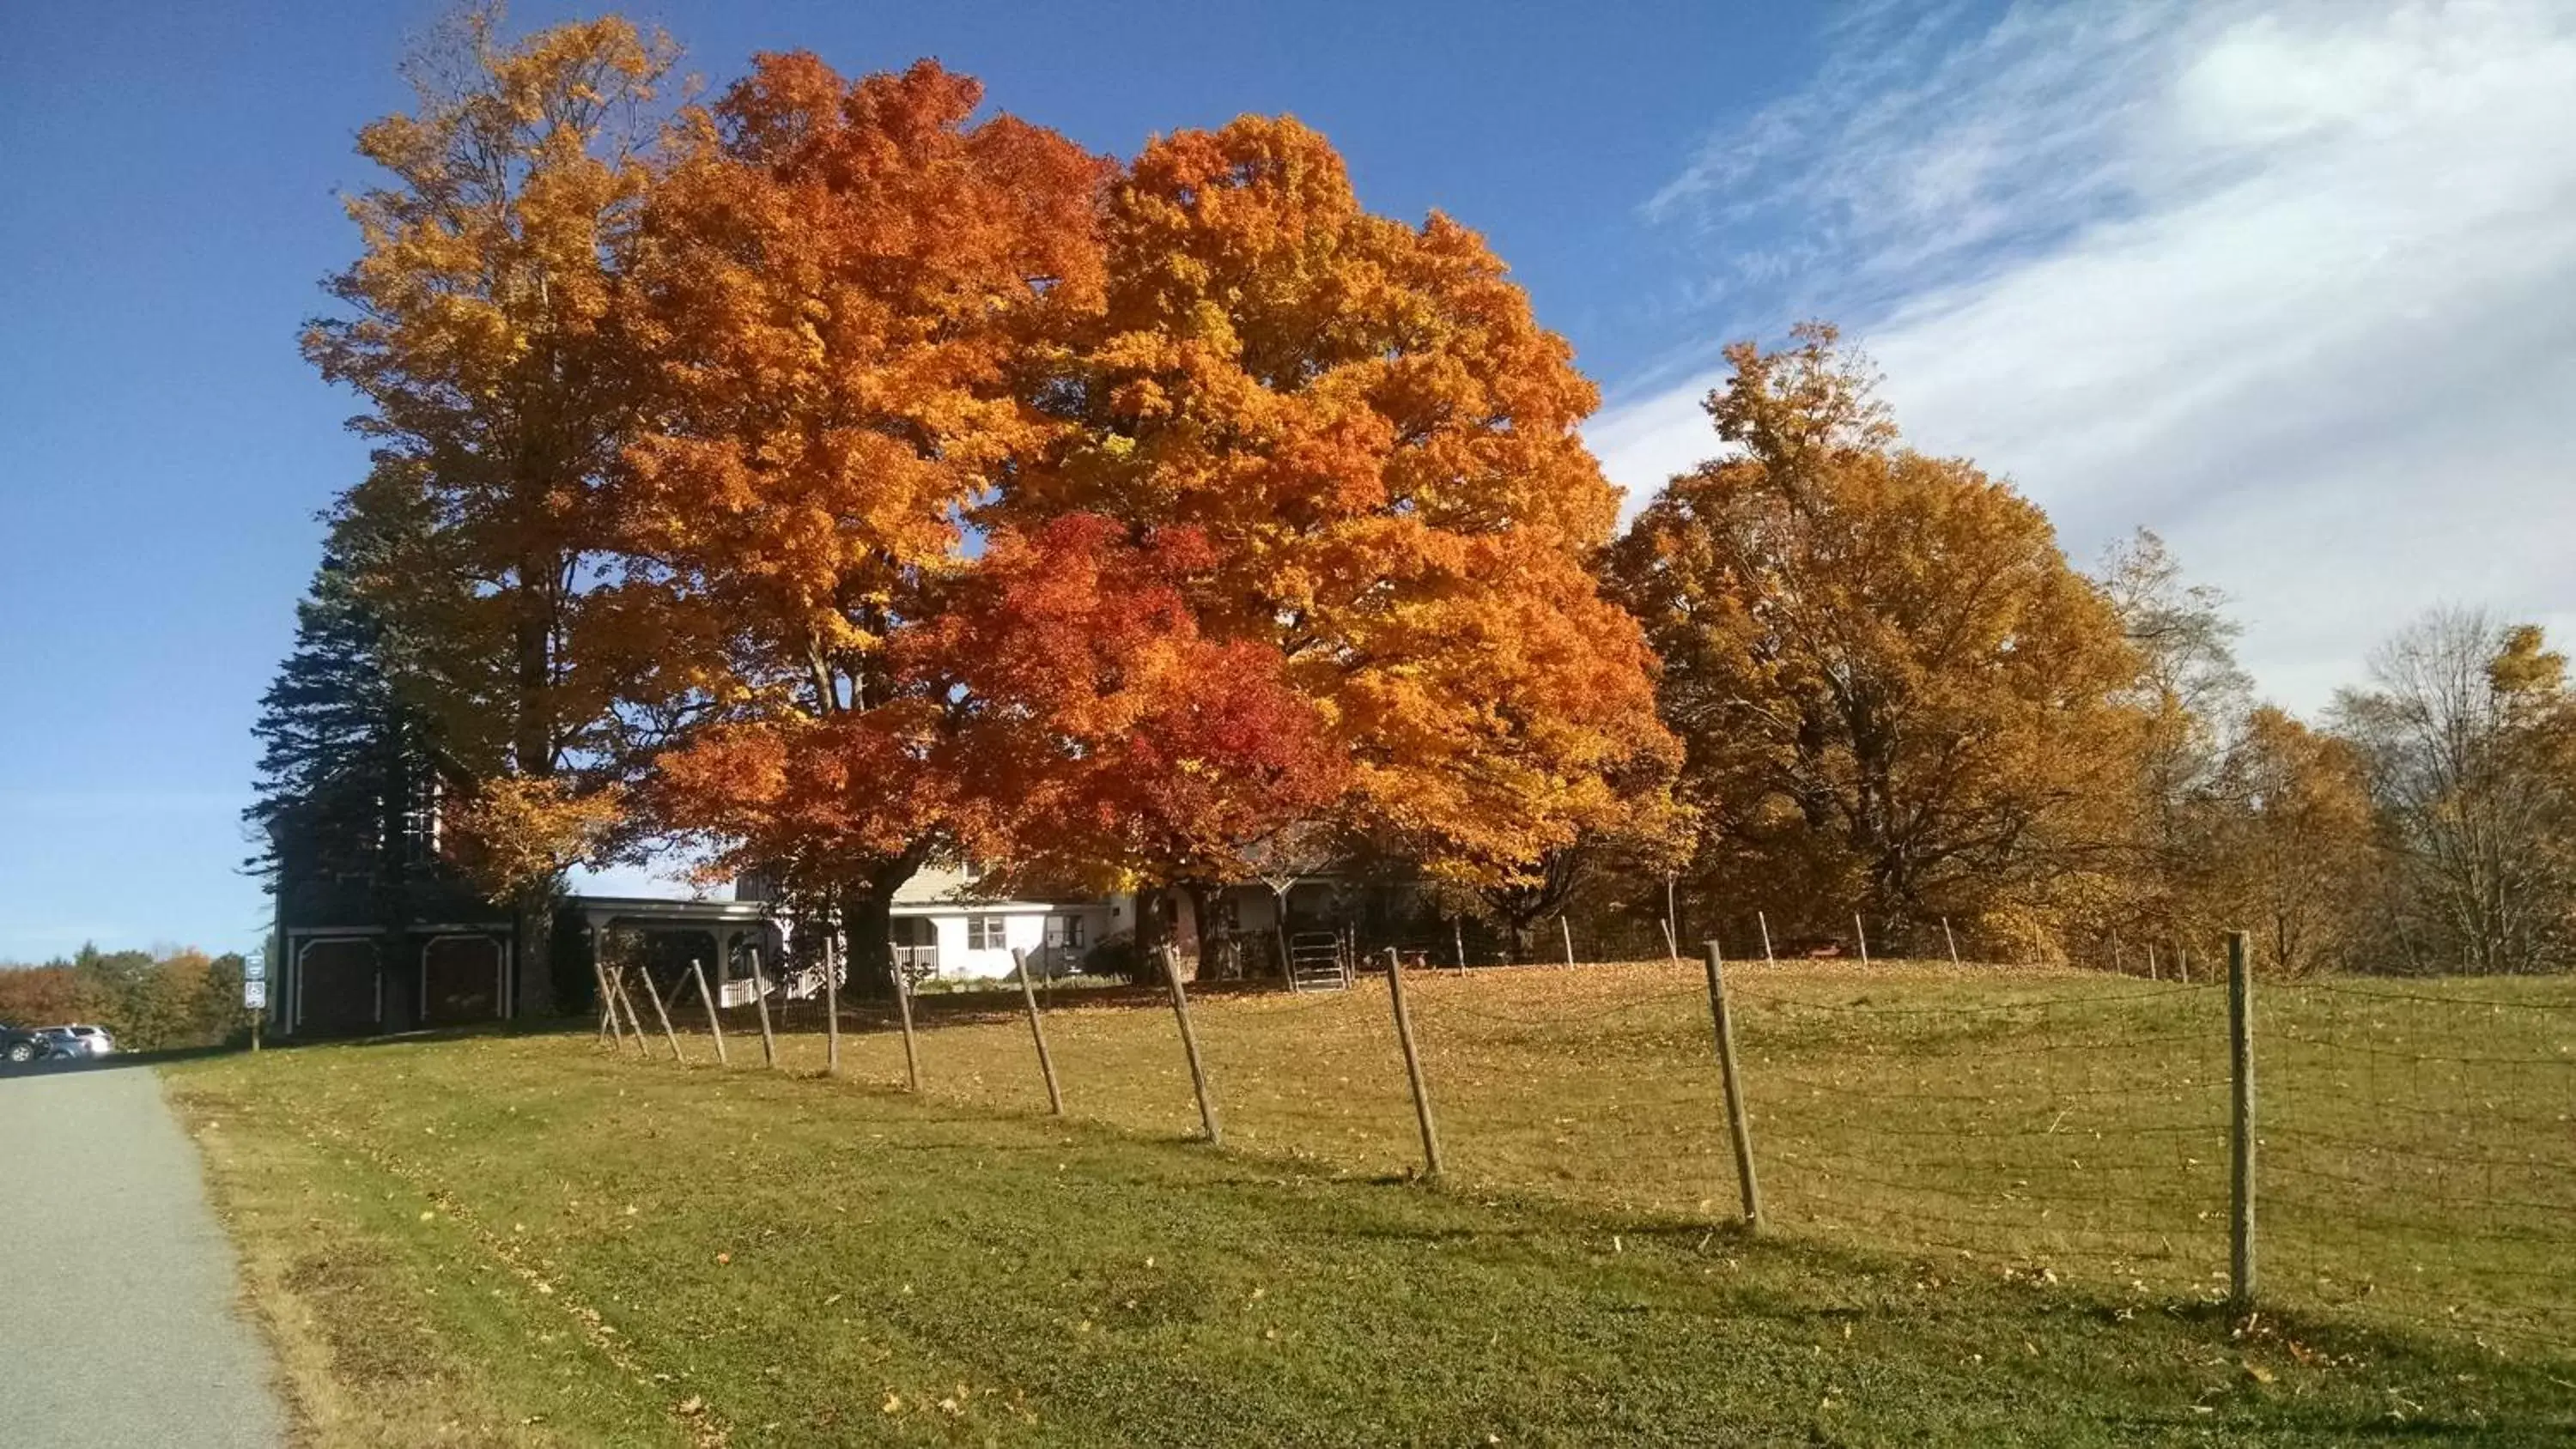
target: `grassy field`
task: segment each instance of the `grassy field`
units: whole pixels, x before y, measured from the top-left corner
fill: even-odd
[[[2268,1312],[2239,1323],[2214,1306],[2225,1275],[2225,1001],[2210,989],[2113,979],[1900,967],[1751,969],[1732,977],[1772,1232],[1757,1242],[1726,1228],[1736,1194],[1698,972],[1660,964],[1409,978],[1450,1169],[1438,1190],[1406,1181],[1419,1153],[1382,984],[1332,998],[1206,992],[1198,1019],[1229,1133],[1223,1154],[1190,1144],[1197,1117],[1168,1010],[1140,993],[1065,993],[1048,1021],[1072,1120],[1049,1120],[1015,999],[923,998],[924,1100],[903,1095],[900,1044],[854,1013],[840,1082],[820,1081],[821,1039],[799,1020],[772,1075],[738,1026],[732,1071],[639,1059],[564,1033],[307,1048],[172,1070],[315,1439],[332,1443],[1997,1443],[2559,1441],[2576,1429],[2567,1212],[2576,1206],[2567,984],[2404,985],[2404,998],[2280,988],[2264,1004]]]

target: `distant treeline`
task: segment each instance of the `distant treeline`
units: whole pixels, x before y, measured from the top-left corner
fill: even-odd
[[[245,959],[234,952],[212,957],[190,947],[161,954],[137,950],[105,952],[86,944],[72,957],[35,965],[0,963],[0,1022],[31,1029],[78,1023],[106,1027],[123,1051],[144,1051],[220,1044],[248,1028],[248,1017],[241,1004]]]

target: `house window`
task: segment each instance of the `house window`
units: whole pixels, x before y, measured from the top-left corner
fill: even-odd
[[[1005,945],[1005,918],[991,915],[969,915],[967,922],[967,945],[970,950],[1003,949]]]
[[[1063,945],[1069,948],[1080,949],[1084,944],[1084,922],[1082,916],[1063,917]]]

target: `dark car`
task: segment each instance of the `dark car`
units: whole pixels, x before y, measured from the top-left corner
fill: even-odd
[[[92,1059],[112,1055],[115,1049],[112,1035],[103,1028],[94,1025],[74,1024],[43,1029],[41,1035],[46,1038],[50,1053],[54,1057],[70,1059]]]
[[[12,1065],[20,1065],[50,1055],[52,1050],[51,1042],[42,1032],[19,1028],[0,1023],[0,1058]]]

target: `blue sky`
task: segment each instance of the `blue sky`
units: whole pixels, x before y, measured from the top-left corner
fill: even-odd
[[[2576,504],[2562,455],[2576,344],[2576,7],[2561,0],[2152,0],[2116,5],[1945,4],[870,5],[818,3],[644,6],[719,83],[754,49],[808,47],[852,73],[932,55],[984,78],[991,102],[1123,155],[1152,132],[1284,109],[1332,135],[1371,206],[1409,218],[1436,206],[1487,233],[1610,399],[1589,435],[1634,495],[1708,450],[1695,406],[1717,345],[1812,314],[1839,318],[1877,353],[1909,434],[2012,476],[2050,507],[2079,557],[2138,522],[2166,531],[2197,574],[2241,600],[2250,664],[2285,703],[2314,709],[2388,628],[2433,601],[2467,598],[2576,629]],[[335,396],[295,356],[295,327],[354,243],[333,196],[368,179],[348,147],[355,127],[404,101],[392,65],[433,4],[53,5],[6,0],[0,22],[0,682],[0,961],[101,944],[255,945],[265,913],[236,823],[253,755],[247,729],[314,559],[315,514],[361,463]],[[522,25],[577,12],[523,3]]]

